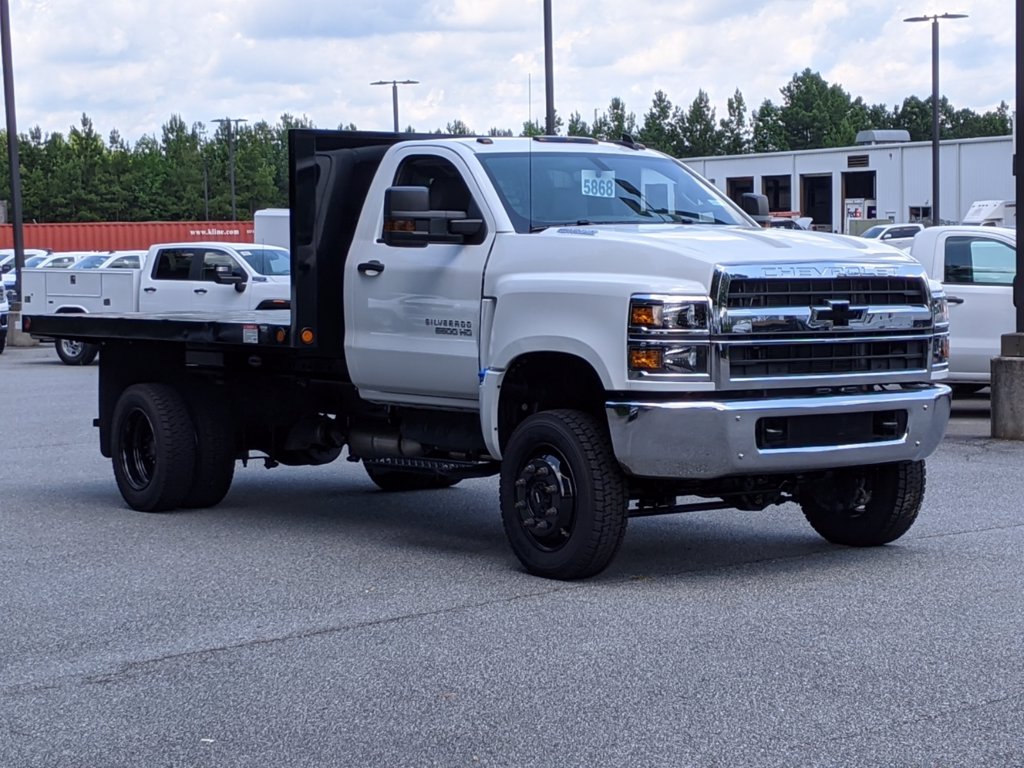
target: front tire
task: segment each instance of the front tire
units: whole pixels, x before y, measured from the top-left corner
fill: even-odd
[[[93,344],[71,339],[58,339],[55,343],[57,355],[66,365],[77,366],[87,366],[93,362],[99,352],[99,345]]]
[[[625,479],[615,459],[609,436],[597,419],[584,412],[572,410],[552,410],[530,416],[515,429],[505,450],[501,467],[500,502],[503,526],[514,553],[528,571],[538,576],[567,580],[585,578],[599,573],[609,564],[620,546],[626,530],[628,501]]]
[[[832,543],[859,547],[878,546],[892,542],[907,532],[916,519],[924,496],[926,476],[924,461],[906,461],[897,463],[840,470],[830,473],[829,477],[801,491],[800,501],[805,517],[817,533]]]
[[[195,429],[184,400],[174,388],[160,382],[130,385],[120,396],[113,412],[111,443],[113,469],[119,490],[128,505],[139,511],[156,512],[171,510],[180,506],[192,486],[196,461],[196,444]]]

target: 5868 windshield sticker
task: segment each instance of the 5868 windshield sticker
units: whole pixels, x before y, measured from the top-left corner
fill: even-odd
[[[582,194],[586,196],[609,198],[615,197],[615,171],[605,171],[601,172],[592,170],[581,170],[581,178]]]

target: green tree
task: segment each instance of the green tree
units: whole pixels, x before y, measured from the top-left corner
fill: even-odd
[[[463,120],[457,119],[452,122],[448,123],[445,128],[445,133],[450,135],[463,136],[471,136],[476,134],[474,132]]]
[[[639,131],[639,140],[647,146],[660,151],[670,154],[674,153],[680,138],[674,116],[674,108],[671,102],[663,91],[659,90],[654,95],[650,109],[645,113],[643,123]]]
[[[166,200],[162,208],[169,220],[185,220],[203,218],[204,177],[200,147],[199,125],[188,127],[179,115],[174,115],[162,128],[161,148],[165,164],[164,185]]]
[[[751,129],[747,122],[745,101],[740,90],[736,89],[735,94],[727,99],[727,117],[720,121],[719,133],[721,151],[728,155],[741,154],[749,151],[751,139]]]
[[[685,115],[685,123],[680,131],[682,139],[687,148],[687,152],[689,157],[721,154],[721,142],[715,120],[715,110],[710,104],[708,94],[701,88]]]
[[[582,118],[578,111],[571,113],[567,129],[567,135],[572,136],[592,136],[591,130],[587,123]]]
[[[69,221],[92,221],[99,220],[99,191],[104,174],[106,159],[106,149],[102,138],[97,134],[91,120],[83,113],[79,127],[72,127],[69,132],[67,164],[64,168],[64,178],[68,185]]]
[[[789,149],[798,150],[847,145],[853,143],[853,132],[859,123],[850,95],[838,85],[830,85],[817,73],[808,68],[793,77],[789,83],[781,89],[783,100],[780,117],[784,127]]]
[[[782,121],[781,109],[770,100],[766,99],[762,103],[760,107],[752,113],[752,127],[751,150],[758,153],[767,152],[785,151],[789,149],[788,141],[785,127]]]

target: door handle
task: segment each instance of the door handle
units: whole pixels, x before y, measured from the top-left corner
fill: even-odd
[[[143,289],[143,291],[148,293],[152,293],[156,291],[156,288],[152,287],[147,287]]]
[[[360,274],[371,276],[376,276],[384,271],[385,265],[377,260],[371,260],[371,261],[358,264],[357,268]]]
[[[198,289],[194,289],[194,293],[199,294],[205,294],[207,293],[207,289],[203,288],[196,288]]]
[[[958,305],[963,304],[965,300],[960,297],[951,295],[946,297],[949,304],[954,304]]]

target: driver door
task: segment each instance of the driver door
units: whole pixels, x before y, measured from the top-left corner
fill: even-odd
[[[409,148],[399,161],[392,185],[429,187],[430,209],[466,212],[466,217],[483,218],[486,232],[471,243],[431,242],[418,248],[385,244],[382,234],[383,207],[378,212],[374,239],[362,238],[350,255],[345,278],[345,352],[352,380],[366,397],[378,396],[392,402],[452,404],[462,401],[468,407],[478,399],[481,296],[484,267],[493,241],[493,223],[479,205],[479,191],[458,154],[439,148],[426,155],[422,148]],[[364,208],[364,217],[372,214]]]

